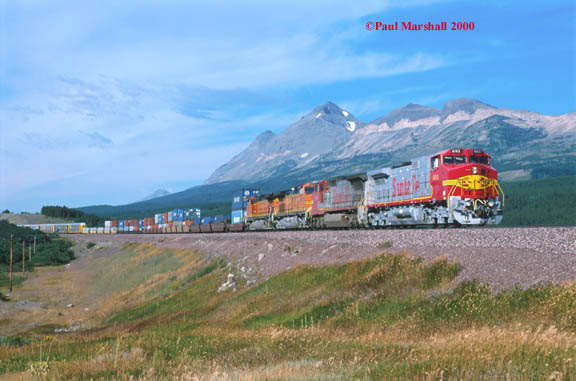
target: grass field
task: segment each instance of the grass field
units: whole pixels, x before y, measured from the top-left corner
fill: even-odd
[[[236,291],[216,292],[231,270],[223,260],[207,263],[197,251],[161,249],[148,245],[127,245],[118,255],[102,257],[90,264],[94,281],[84,292],[88,295],[105,297],[108,312],[100,325],[86,332],[55,335],[37,328],[35,334],[0,338],[0,374],[17,379],[50,378],[108,379],[112,378],[223,379],[511,379],[576,379],[576,284],[552,285],[496,292],[476,281],[453,284],[461,266],[442,258],[430,263],[404,255],[383,254],[377,257],[345,264],[320,267],[301,266],[249,287],[240,275],[236,281]]]

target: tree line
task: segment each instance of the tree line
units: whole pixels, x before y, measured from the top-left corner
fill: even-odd
[[[71,249],[72,243],[54,234],[46,234],[40,231],[25,227],[19,227],[5,220],[0,220],[0,264],[7,265],[10,263],[10,238],[13,237],[13,264],[22,263],[22,243],[25,242],[25,257],[27,261],[29,257],[29,246],[33,246],[36,240],[36,252],[32,257],[31,265],[36,266],[43,266],[69,263],[75,257]]]
[[[50,217],[68,219],[73,220],[76,222],[85,222],[88,227],[104,227],[104,221],[108,218],[97,216],[98,215],[84,213],[83,211],[71,208],[64,206],[43,206],[41,210],[41,214]]]
[[[504,210],[504,215],[501,226],[565,226],[576,225],[576,199],[573,194],[576,187],[576,176],[564,176],[564,177],[503,183],[502,187],[506,195]]]
[[[84,211],[78,210],[64,206],[43,206],[41,210],[41,214],[47,216],[51,217],[72,219],[73,218],[78,218],[84,216]]]

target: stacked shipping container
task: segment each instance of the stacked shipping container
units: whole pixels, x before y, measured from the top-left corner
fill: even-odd
[[[244,189],[233,196],[232,207],[231,223],[236,224],[244,222],[246,214],[246,209],[248,202],[251,198],[260,194],[260,189]]]
[[[105,233],[114,229],[114,232],[141,232],[148,233],[171,232],[189,232],[189,226],[195,223],[200,224],[201,210],[198,208],[191,208],[187,209],[177,209],[167,212],[155,214],[153,217],[147,217],[138,219],[124,220],[115,220],[105,221]],[[90,229],[87,233],[92,232]]]

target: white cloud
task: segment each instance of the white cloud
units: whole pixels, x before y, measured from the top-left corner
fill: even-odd
[[[299,85],[384,76],[429,69],[446,64],[441,57],[421,53],[392,55],[378,52],[351,52],[346,45],[350,38],[366,38],[367,34],[359,17],[400,3],[371,1],[355,4],[344,1],[292,2],[283,4],[258,1],[249,1],[217,8],[209,2],[195,2],[193,6],[177,1],[178,7],[150,2],[141,7],[103,3],[85,8],[84,4],[34,4],[32,8],[24,8],[25,17],[20,22],[10,21],[7,26],[12,38],[7,41],[14,65],[42,71],[50,75],[61,75],[65,73],[73,77],[89,79],[102,75],[133,81],[185,83],[195,86],[224,89],[285,84],[298,81]]]

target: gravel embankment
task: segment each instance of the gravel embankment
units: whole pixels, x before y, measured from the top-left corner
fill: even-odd
[[[102,235],[68,235],[71,239],[81,242],[93,242],[107,246],[115,245],[119,247],[128,242],[150,242],[162,247],[198,249],[210,257],[227,257],[234,266],[233,271],[247,279],[260,280],[300,264],[317,264],[338,263],[378,254],[382,252],[404,253],[428,259],[445,256],[461,264],[464,268],[456,281],[476,278],[489,283],[498,289],[519,285],[524,287],[538,283],[571,281],[576,280],[576,227],[548,228],[488,228],[466,229],[416,229],[382,230],[254,232],[249,233],[148,235],[124,234],[106,236]],[[388,241],[392,248],[385,248]]]

